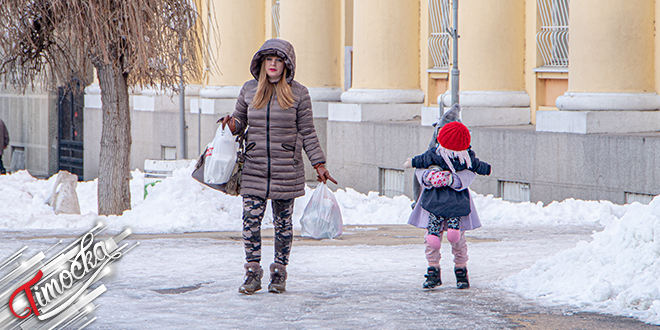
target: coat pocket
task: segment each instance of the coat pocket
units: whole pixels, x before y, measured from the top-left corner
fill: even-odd
[[[290,156],[288,156],[293,162],[294,167],[297,163],[296,158],[296,154],[295,145],[290,144],[286,143],[282,143],[281,145],[283,149],[289,152],[291,152]]]
[[[245,146],[244,153],[245,158],[247,158],[251,159],[252,157],[252,156],[249,152],[256,147],[256,142],[250,142]]]

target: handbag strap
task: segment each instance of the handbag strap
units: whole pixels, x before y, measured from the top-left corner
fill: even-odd
[[[237,158],[238,156],[237,161],[241,163],[243,163],[246,150],[245,149],[245,143],[247,139],[249,125],[244,131],[238,134],[237,133],[236,140],[234,140],[238,143]]]

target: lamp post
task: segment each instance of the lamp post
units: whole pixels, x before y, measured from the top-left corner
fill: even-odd
[[[180,146],[180,150],[179,159],[187,159],[187,147],[185,113],[185,84],[183,70],[183,48],[180,51],[180,68],[179,72],[180,78],[179,107],[179,127],[180,125],[179,134],[180,140],[179,142]]]
[[[458,68],[458,39],[459,37],[457,32],[458,26],[458,0],[453,0],[452,5],[453,9],[452,28],[449,32],[453,40],[453,58],[451,74],[451,99],[452,105],[459,103],[459,74],[460,72]]]

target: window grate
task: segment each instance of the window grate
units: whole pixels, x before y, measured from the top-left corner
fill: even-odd
[[[273,23],[276,31],[277,37],[278,39],[280,36],[280,2],[281,1],[277,0],[271,9],[272,19],[273,17]]]
[[[176,153],[177,149],[175,146],[161,146],[161,159],[164,160],[173,160],[177,159],[176,157]]]
[[[405,178],[403,170],[380,168],[381,187],[380,191],[380,195],[383,196],[392,197],[404,194]]]
[[[629,192],[625,192],[625,202],[626,204],[630,204],[634,202],[638,202],[642,204],[649,204],[655,196],[656,195],[649,194],[635,193]]]
[[[514,202],[530,202],[530,184],[528,183],[517,182],[507,181],[499,181],[500,191],[500,195],[503,200]]]
[[[449,46],[452,38],[448,32],[451,27],[451,8],[449,0],[429,0],[429,11],[432,30],[428,42],[429,49],[434,65],[434,69],[444,69],[449,68],[450,64],[449,59]]]
[[[537,33],[536,38],[537,46],[543,58],[544,66],[557,67],[568,67],[569,63],[569,16],[570,0],[537,0],[541,21],[541,30]]]
[[[24,170],[26,169],[25,160],[25,147],[21,146],[12,146],[11,153],[11,157],[10,172],[13,173],[19,170]]]

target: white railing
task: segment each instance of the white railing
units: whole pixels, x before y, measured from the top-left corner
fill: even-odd
[[[280,36],[280,1],[276,1],[274,5],[272,6],[271,11],[273,19],[273,23],[275,27],[277,36],[278,39]]]
[[[543,58],[544,66],[559,67],[568,67],[569,63],[569,16],[570,0],[537,0],[542,25],[541,31],[537,33],[536,38],[537,46]]]
[[[449,57],[450,51],[449,46],[451,41],[451,37],[448,31],[451,27],[451,9],[450,0],[429,0],[429,11],[432,30],[428,42],[429,48],[434,65],[434,69],[447,69],[450,65]]]

